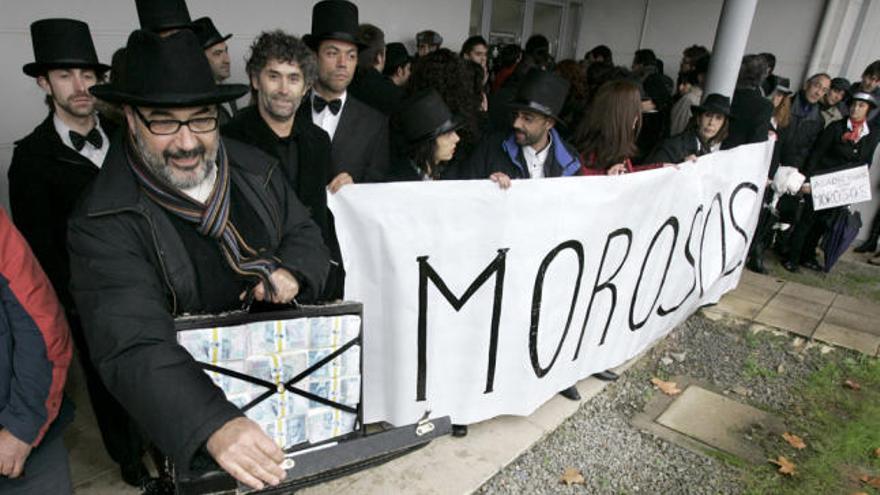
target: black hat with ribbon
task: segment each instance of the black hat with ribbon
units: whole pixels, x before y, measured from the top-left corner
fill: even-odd
[[[417,93],[404,102],[399,117],[399,123],[405,137],[410,144],[415,144],[422,141],[431,139],[459,128],[463,125],[462,121],[452,113],[439,94],[435,89],[431,88]]]
[[[192,21],[185,0],[135,0],[137,13],[140,23],[141,29],[157,33],[164,31],[173,29],[190,28]]]
[[[162,38],[157,34],[143,30],[136,30],[129,37],[126,48],[123,81],[93,86],[90,91],[95,97],[110,102],[152,107],[187,107],[220,103],[236,99],[248,92],[248,86],[243,84],[217,84],[203,48],[195,34],[187,29]]]
[[[192,28],[199,40],[203,48],[207,49],[215,45],[226,41],[232,37],[232,34],[228,34],[224,36],[219,33],[212,20],[208,17],[202,17],[192,22]]]
[[[95,70],[99,74],[108,71],[111,67],[99,62],[88,25],[84,22],[75,19],[40,19],[31,24],[30,28],[35,61],[23,66],[23,72],[29,76],[34,77],[45,75],[48,70],[76,68]]]
[[[858,91],[851,96],[851,101],[863,101],[867,103],[874,108],[878,107],[878,102],[876,98],[870,93],[862,91]]]
[[[533,68],[526,76],[522,82],[514,100],[508,106],[513,110],[525,110],[535,112],[552,118],[558,121],[568,93],[570,84],[567,80],[553,73]]]
[[[711,93],[705,98],[701,105],[692,105],[692,111],[697,114],[700,114],[708,112],[720,114],[730,118],[730,97],[715,93]]]
[[[313,50],[317,51],[321,42],[325,40],[337,40],[355,44],[359,49],[365,46],[358,36],[359,26],[357,5],[347,0],[323,0],[314,5],[312,13],[311,32],[303,36],[302,41]]]

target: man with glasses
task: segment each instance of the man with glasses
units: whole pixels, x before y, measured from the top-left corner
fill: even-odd
[[[91,88],[95,97],[123,106],[127,129],[113,142],[101,173],[69,222],[69,237],[73,294],[81,313],[92,357],[108,387],[143,428],[147,435],[184,475],[211,458],[238,480],[257,489],[276,484],[283,478],[283,453],[259,427],[227,400],[176,339],[173,318],[185,314],[214,314],[240,308],[244,299],[280,304],[314,299],[322,289],[330,263],[320,232],[288,185],[275,160],[254,147],[219,137],[217,105],[245,94],[248,86],[217,84],[195,33],[183,30],[163,38],[147,31],[135,31],[128,39],[124,81]]]

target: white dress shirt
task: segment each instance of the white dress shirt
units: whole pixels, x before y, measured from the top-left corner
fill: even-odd
[[[540,151],[537,151],[530,145],[523,148],[523,153],[529,173],[530,178],[544,178],[544,166],[552,146],[552,136],[548,133],[548,142],[544,149]]]
[[[313,101],[317,93],[312,90],[311,97],[309,102],[312,115],[312,119],[313,123],[324,130],[329,136],[331,141],[334,139],[335,133],[345,106],[347,98],[347,91],[340,96],[341,103],[339,112],[335,115],[330,111],[329,106],[325,107],[322,112],[318,113],[314,111]]]
[[[95,124],[102,137],[102,147],[96,148],[90,143],[86,141],[82,149],[77,151],[72,142],[69,134],[72,129],[55,113],[53,120],[56,131],[64,144],[89,160],[98,167],[101,167],[109,149],[109,141],[108,137],[101,127],[99,119],[95,114]]]

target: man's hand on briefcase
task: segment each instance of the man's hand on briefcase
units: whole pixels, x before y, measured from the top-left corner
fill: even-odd
[[[286,304],[292,301],[300,291],[300,285],[294,276],[287,270],[283,268],[278,268],[269,276],[275,288],[274,298],[268,299],[264,285],[261,281],[253,290],[254,300],[270,302],[278,304]],[[247,297],[247,292],[240,294],[240,299],[243,300]]]
[[[258,425],[249,419],[241,417],[229,421],[209,437],[206,447],[209,453],[222,468],[239,481],[255,489],[262,489],[266,485],[278,485],[285,476],[285,472],[280,466],[284,459],[283,451],[262,431]]]

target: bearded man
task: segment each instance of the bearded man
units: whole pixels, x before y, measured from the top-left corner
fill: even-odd
[[[281,304],[313,300],[322,289],[330,262],[320,232],[286,182],[275,160],[256,148],[219,136],[217,105],[246,94],[246,85],[217,85],[196,34],[185,29],[164,37],[140,29],[131,34],[126,47],[125,76],[121,82],[90,88],[97,98],[123,106],[126,128],[113,142],[102,171],[70,220],[68,237],[72,277],[71,291],[80,311],[93,359],[105,383],[160,450],[171,458],[184,477],[190,474],[196,459],[206,455],[239,481],[258,489],[281,482],[283,452],[263,431],[228,400],[177,341],[173,319],[184,314],[214,314],[240,308],[245,299]]]

